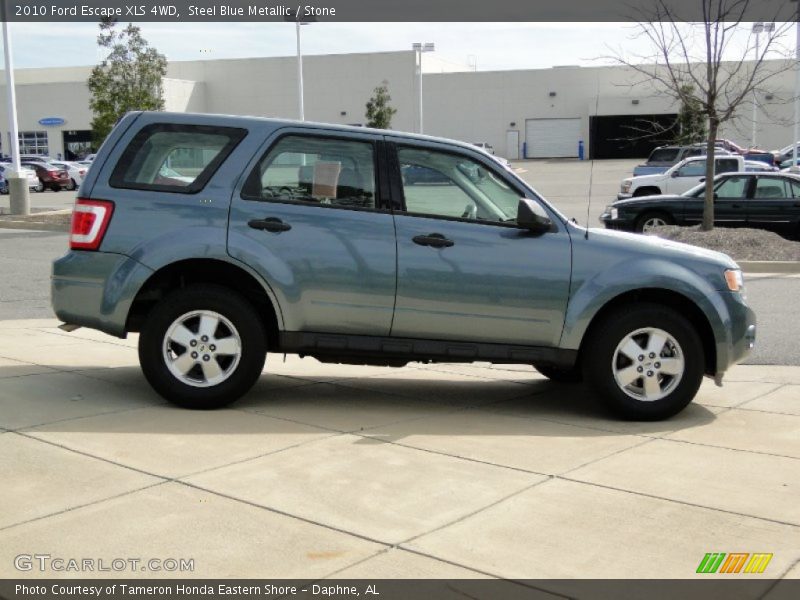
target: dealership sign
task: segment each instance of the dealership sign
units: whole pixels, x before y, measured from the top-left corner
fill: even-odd
[[[46,118],[39,119],[38,123],[43,126],[59,126],[65,124],[65,119],[58,117],[44,117]]]

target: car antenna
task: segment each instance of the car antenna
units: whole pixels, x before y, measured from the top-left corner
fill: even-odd
[[[589,183],[586,220],[586,229],[584,239],[588,240],[589,234],[589,226],[593,179],[594,158],[593,156],[589,158],[591,162],[590,169]],[[599,69],[597,72],[595,105],[595,116],[598,116],[599,102]],[[591,130],[590,132],[590,141],[591,139]]]

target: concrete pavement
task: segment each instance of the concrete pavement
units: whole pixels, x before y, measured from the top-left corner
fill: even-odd
[[[14,570],[14,557],[29,552],[68,558],[193,558],[194,572],[86,573],[82,576],[323,577],[691,578],[706,552],[771,552],[775,554],[762,578],[800,577],[800,367],[740,366],[732,370],[723,389],[705,381],[696,402],[676,418],[661,423],[627,423],[609,419],[582,387],[554,385],[526,366],[414,364],[402,369],[328,365],[309,359],[271,355],[257,388],[229,409],[209,412],[180,410],[167,405],[149,389],[137,366],[135,335],[123,341],[90,330],[62,333],[53,320],[0,321],[0,481],[4,482],[0,518],[0,577],[77,575]]]

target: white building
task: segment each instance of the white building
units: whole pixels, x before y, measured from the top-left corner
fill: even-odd
[[[582,142],[588,158],[641,157],[659,140],[647,134],[655,121],[670,123],[678,109],[673,101],[640,81],[641,77],[622,67],[557,67],[548,69],[478,72],[440,59],[430,52],[424,55],[423,97],[425,133],[474,142],[489,142],[499,154],[512,158],[577,157]],[[166,110],[297,118],[298,114],[296,57],[282,57],[170,62],[164,88]],[[391,124],[395,130],[417,131],[419,120],[416,54],[412,50],[397,52],[304,56],[305,115],[308,120],[346,124],[364,124],[365,104],[376,86],[387,80],[393,105],[398,111]],[[22,152],[66,156],[85,153],[91,142],[89,96],[86,81],[92,67],[20,69],[15,72]],[[771,150],[791,143],[792,107],[794,72],[786,71],[769,80],[768,89],[760,92],[757,145]],[[743,105],[738,119],[726,125],[721,136],[749,146],[752,132],[752,105]],[[4,102],[5,94],[0,94],[0,151],[7,155],[9,135]]]

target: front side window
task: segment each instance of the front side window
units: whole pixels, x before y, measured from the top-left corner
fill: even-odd
[[[745,197],[747,185],[749,178],[745,176],[739,177],[728,177],[716,185],[715,192],[717,198],[734,199],[740,199]]]
[[[371,142],[289,135],[280,139],[259,162],[246,181],[241,194],[244,199],[257,201],[308,202],[342,207],[375,209],[376,205],[376,193],[374,147]]]
[[[196,193],[202,189],[217,169],[248,132],[243,129],[211,126],[155,124],[143,127],[136,135],[122,155],[110,178],[111,187],[185,193]]]
[[[501,178],[478,162],[463,156],[423,148],[399,147],[397,152],[400,166],[407,213],[494,222],[513,221],[516,217],[520,194],[507,185]]]

